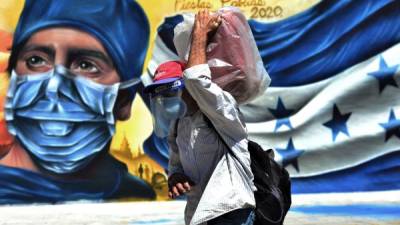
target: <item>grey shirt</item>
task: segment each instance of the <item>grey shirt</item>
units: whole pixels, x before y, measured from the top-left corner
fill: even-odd
[[[189,68],[184,71],[184,78],[185,86],[197,103],[200,110],[179,120],[176,128],[172,128],[168,139],[169,147],[169,175],[178,172],[183,173],[196,183],[187,195],[187,203],[185,211],[185,223],[193,225],[202,224],[211,219],[236,209],[255,206],[253,176],[250,167],[250,157],[247,147],[247,131],[235,100],[229,93],[224,91],[217,85],[211,82],[211,73],[207,63]],[[205,115],[209,118],[220,135],[205,122]],[[228,153],[228,149],[219,136],[229,145],[236,157]]]

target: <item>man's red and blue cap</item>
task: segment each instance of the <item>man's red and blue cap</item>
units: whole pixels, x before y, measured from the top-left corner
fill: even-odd
[[[157,94],[161,94],[168,91],[172,91],[182,89],[184,86],[183,79],[183,71],[185,67],[185,63],[178,61],[167,61],[167,62],[160,64],[157,68],[154,75],[153,79],[153,83],[145,87],[144,92],[147,93]]]

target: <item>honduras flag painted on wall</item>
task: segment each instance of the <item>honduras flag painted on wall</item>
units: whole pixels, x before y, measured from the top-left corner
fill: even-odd
[[[271,87],[260,97],[240,108],[245,115],[250,137],[266,148],[274,148],[276,152],[276,159],[284,165],[292,177],[292,193],[350,192],[359,191],[400,190],[400,0],[364,0],[360,1],[344,0],[338,1],[326,0],[299,14],[275,23],[265,23],[253,20],[249,22],[265,66],[272,80]],[[178,59],[173,42],[174,28],[186,18],[182,14],[164,19],[164,23],[160,26],[152,59],[147,72],[152,73],[157,65],[166,60]],[[153,135],[145,143],[146,152],[167,167],[168,153],[167,144]]]

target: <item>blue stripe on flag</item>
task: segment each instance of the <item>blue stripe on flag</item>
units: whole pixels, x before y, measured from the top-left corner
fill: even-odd
[[[181,15],[176,15],[178,16],[173,16],[165,18],[165,20],[163,24],[159,27],[158,27],[157,31],[159,36],[167,47],[176,54],[177,54],[177,51],[175,47],[173,42],[174,34],[174,30],[175,26],[183,21],[183,16]]]
[[[334,1],[330,0],[321,2],[314,7],[302,13],[284,20],[271,24],[259,22],[253,20],[249,22],[251,27],[266,68],[272,79],[272,86],[293,86],[306,84],[322,80],[333,76],[347,68],[382,52],[400,41],[400,1],[383,0],[379,1],[374,0],[354,1]]]
[[[341,192],[377,191],[390,190],[395,190],[400,189],[400,151],[396,151],[373,159],[360,165],[350,168],[315,176],[310,176],[302,178],[292,178],[292,193],[318,193]]]

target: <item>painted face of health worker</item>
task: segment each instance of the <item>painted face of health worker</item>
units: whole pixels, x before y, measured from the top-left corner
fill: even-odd
[[[45,0],[27,0],[15,32],[12,53],[9,66],[11,75],[5,108],[5,115],[9,131],[29,154],[40,168],[53,173],[64,174],[75,172],[85,167],[97,154],[106,149],[115,131],[115,119],[129,119],[131,105],[139,80],[147,49],[149,30],[147,18],[138,4],[131,0],[98,0],[94,1],[70,0],[49,1]]]

